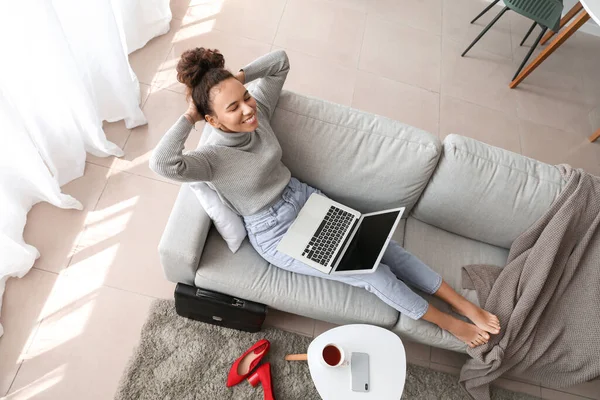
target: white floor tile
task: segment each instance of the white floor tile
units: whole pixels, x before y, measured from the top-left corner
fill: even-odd
[[[91,277],[77,278],[71,277],[63,272],[58,278],[42,312],[43,320],[38,329],[34,340],[28,350],[7,399],[14,400],[36,399],[67,400],[93,399],[104,400],[112,398],[125,365],[139,339],[140,331],[146,318],[152,298],[102,286],[102,282]]]
[[[76,245],[81,235],[87,217],[96,205],[106,184],[110,170],[104,167],[87,163],[85,168],[83,176],[69,183],[62,188],[63,192],[74,197],[82,203],[84,210],[67,210],[58,208],[46,202],[36,204],[29,213],[24,233],[24,238],[26,242],[36,247],[42,256],[34,263],[35,268],[52,272],[58,272],[68,266]]]
[[[524,155],[551,164],[558,164],[565,163],[577,168],[582,168],[588,172],[600,177],[600,141],[590,143],[585,135],[565,131],[526,121],[520,121],[520,129],[522,149]]]
[[[353,68],[357,65],[364,29],[366,14],[360,11],[340,5],[336,2],[309,0],[288,0],[275,40],[273,45],[293,50],[334,62],[349,68]]]
[[[405,1],[385,0],[373,0],[370,5],[369,9],[369,13],[375,14],[394,23],[400,23],[408,25],[414,28],[420,29],[436,35],[441,35],[442,19],[442,0],[409,0]]]
[[[360,55],[359,69],[438,93],[440,89],[441,41],[440,36],[402,24],[391,22],[378,16],[369,14],[367,20],[366,28]]]
[[[188,26],[200,24],[225,32],[267,43],[272,43],[278,27],[287,0],[255,0],[250,2],[243,0],[207,0],[199,1],[195,0],[195,5],[189,7],[182,24]]]
[[[397,120],[424,130],[435,135],[439,133],[439,113],[440,107],[438,94],[418,87],[396,81],[366,72],[360,71],[357,78],[353,96],[352,107]]]
[[[55,283],[57,275],[53,273],[32,269],[23,279],[13,278],[8,280],[3,300],[2,314],[0,320],[4,329],[4,334],[0,340],[0,396],[6,395],[15,377],[23,359],[34,338],[41,319],[40,314]]]
[[[70,276],[86,277],[93,276],[100,280],[102,284],[159,298],[173,298],[174,284],[165,279],[159,259],[158,245],[179,190],[178,186],[126,173],[118,172],[109,178],[107,185],[94,211],[90,213],[86,222],[86,228],[78,244],[75,254],[67,271]]]
[[[444,36],[442,47],[442,58],[441,89],[443,94],[485,107],[500,111],[507,115],[516,116],[516,91],[508,87],[516,68],[510,59],[504,58],[485,51],[479,48],[473,48],[466,57],[461,57],[462,46]]]
[[[285,49],[288,55],[291,67],[284,86],[284,89],[311,96],[316,97],[340,104],[351,105],[357,76],[357,70],[344,67],[329,61],[325,61],[317,57],[309,55],[296,51]],[[279,49],[279,47],[273,46],[273,51]]]
[[[140,83],[149,85],[153,83],[155,77],[160,70],[160,67],[173,44],[173,38],[178,29],[181,24],[181,20],[177,19],[173,19],[170,24],[170,30],[165,34],[152,39],[142,48],[137,50],[129,55],[129,62]]]

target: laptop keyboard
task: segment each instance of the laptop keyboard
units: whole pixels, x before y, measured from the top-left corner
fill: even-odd
[[[341,241],[345,232],[354,219],[354,215],[334,206],[331,206],[322,222],[306,247],[302,255],[307,258],[326,267],[334,254],[335,250]]]

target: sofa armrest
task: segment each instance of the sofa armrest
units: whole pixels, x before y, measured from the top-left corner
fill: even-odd
[[[193,285],[196,273],[210,227],[212,222],[188,184],[183,184],[181,188],[160,241],[158,249],[164,273],[168,280],[175,283],[179,282]]]

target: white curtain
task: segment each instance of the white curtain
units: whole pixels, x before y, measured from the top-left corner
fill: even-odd
[[[127,129],[144,124],[146,120],[139,106],[139,84],[128,63],[127,54],[143,46],[153,37],[168,32],[171,18],[168,0],[20,0],[16,1],[0,1],[0,307],[7,277],[23,277],[39,256],[37,249],[23,242],[23,234],[27,213],[34,204],[44,200],[60,208],[82,209],[81,204],[76,199],[61,193],[60,186],[83,175],[86,152],[99,156],[123,156],[122,150],[107,140],[102,128],[103,119],[110,122],[124,119]],[[0,336],[4,333],[0,324]]]

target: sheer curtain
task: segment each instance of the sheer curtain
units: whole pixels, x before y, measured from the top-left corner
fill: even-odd
[[[23,233],[27,213],[34,204],[44,200],[60,208],[82,209],[81,204],[76,199],[61,193],[60,186],[83,175],[86,151],[97,156],[124,155],[120,148],[107,140],[102,128],[102,121],[124,120],[128,128],[146,124],[146,120],[139,106],[139,84],[128,63],[127,54],[143,46],[153,37],[168,32],[171,18],[168,0],[21,0],[0,2],[0,163],[0,307],[7,277],[23,277],[39,256],[38,250],[24,242]],[[0,324],[0,336],[4,333]]]

